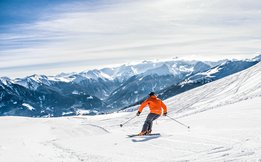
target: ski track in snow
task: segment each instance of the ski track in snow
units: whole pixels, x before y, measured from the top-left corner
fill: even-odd
[[[81,125],[86,125],[98,128],[106,133],[110,133],[108,130],[100,126],[93,124],[88,124],[85,123]]]
[[[127,123],[122,127],[118,125],[123,123],[134,116],[136,112],[126,112],[95,116],[84,116],[51,118],[0,117],[0,124],[0,161],[7,162],[19,161],[36,162],[116,162],[131,162],[135,161],[144,162],[226,162],[230,161],[251,162],[261,162],[261,120],[260,116],[261,112],[261,64],[259,63],[253,67],[244,71],[181,94],[165,101],[169,109],[169,115],[191,126],[189,130],[168,118],[164,117],[159,118],[154,124],[153,129],[154,133],[161,132],[160,136],[129,138],[125,135],[139,132],[148,113],[147,109],[139,116]]]

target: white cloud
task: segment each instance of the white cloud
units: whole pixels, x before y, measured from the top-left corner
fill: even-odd
[[[0,40],[2,42],[9,41],[9,45],[14,48],[1,49],[1,57],[5,62],[0,65],[0,70],[5,67],[30,65],[60,62],[74,62],[86,60],[96,61],[104,65],[110,60],[114,60],[120,62],[128,60],[148,59],[157,58],[169,58],[177,56],[182,57],[190,55],[212,58],[237,57],[247,57],[255,55],[260,50],[261,44],[261,2],[257,0],[214,0],[210,1],[206,0],[145,0],[141,1],[123,1],[119,3],[111,2],[90,7],[88,3],[75,3],[73,8],[81,8],[75,11],[50,14],[37,22],[20,27],[21,33],[5,34]],[[64,64],[64,68],[68,68],[78,70],[78,66],[68,64]],[[61,10],[65,11],[72,6],[63,5]],[[57,66],[57,70],[52,66],[53,72],[57,72],[62,68]],[[88,65],[79,66],[84,70]],[[85,10],[86,5],[89,7]]]

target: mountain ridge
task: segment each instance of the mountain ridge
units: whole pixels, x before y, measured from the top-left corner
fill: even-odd
[[[0,108],[0,115],[46,116],[54,116],[73,115],[77,114],[78,110],[87,110],[92,114],[113,112],[140,102],[145,98],[150,91],[156,91],[162,99],[168,98],[191,89],[221,78],[252,66],[257,63],[260,55],[253,60],[229,61],[210,62],[196,61],[172,60],[159,62],[145,61],[139,64],[129,65],[124,65],[116,67],[91,70],[78,73],[62,73],[55,76],[35,75],[28,76],[24,78],[17,78],[12,80],[6,77],[0,77],[0,99],[1,103]],[[216,72],[220,72],[217,69],[222,66],[226,68],[219,77]],[[28,110],[24,105],[30,104],[35,109]],[[194,81],[196,76],[201,76],[201,81]],[[215,80],[210,74],[209,70],[213,70],[211,74],[215,74]],[[233,64],[228,68],[228,63]],[[24,108],[27,111],[23,112]],[[216,65],[214,67],[210,65]]]

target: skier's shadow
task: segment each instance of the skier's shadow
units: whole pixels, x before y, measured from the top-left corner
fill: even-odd
[[[155,139],[159,138],[161,136],[156,136],[146,137],[142,136],[144,137],[139,137],[139,139],[132,139],[132,142],[144,142]]]

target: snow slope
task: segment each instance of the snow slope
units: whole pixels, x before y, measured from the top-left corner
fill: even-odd
[[[141,162],[171,162],[175,161],[184,162],[192,161],[203,162],[228,161],[246,161],[261,162],[261,120],[260,116],[261,112],[261,63],[260,63],[244,71],[194,89],[176,96],[165,101],[169,109],[169,116],[173,117],[191,126],[189,130],[166,117],[162,117],[155,122],[153,128],[154,132],[160,132],[162,136],[126,138],[126,134],[139,132],[147,113],[147,109],[140,115],[121,128],[118,124],[122,123],[135,116],[135,112],[124,112],[105,115],[93,116],[83,116],[52,118],[0,117],[0,161],[10,162],[14,161],[65,162],[97,162],[95,161],[128,162],[138,161]],[[134,107],[129,110],[138,108]]]

